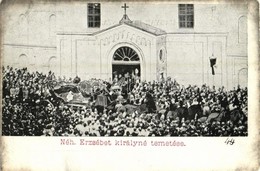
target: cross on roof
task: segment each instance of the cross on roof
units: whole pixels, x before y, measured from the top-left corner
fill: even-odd
[[[129,6],[126,6],[126,2],[123,7],[122,5],[121,8],[124,8],[124,12],[126,16],[126,8],[129,8]]]

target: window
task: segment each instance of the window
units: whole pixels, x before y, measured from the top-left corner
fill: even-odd
[[[126,46],[122,47],[116,50],[116,52],[115,52],[113,57],[114,61],[140,61],[138,54],[131,48],[129,47],[124,47]]]
[[[56,15],[55,14],[51,14],[49,17],[49,35],[50,37],[54,37],[55,36],[56,26]]]
[[[241,16],[238,20],[238,42],[241,43],[247,43],[247,17],[245,16]]]
[[[194,26],[194,5],[192,4],[179,4],[179,27],[182,28],[193,28]]]
[[[89,3],[88,6],[88,27],[94,28],[96,27],[100,27],[100,3]]]
[[[161,49],[159,52],[159,58],[161,62],[163,59],[163,53]]]

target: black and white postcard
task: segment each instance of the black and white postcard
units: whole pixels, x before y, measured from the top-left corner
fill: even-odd
[[[146,170],[259,170],[259,131],[258,54],[259,9],[258,2],[253,0],[233,1],[91,1],[10,0],[1,2],[1,84],[2,170]]]

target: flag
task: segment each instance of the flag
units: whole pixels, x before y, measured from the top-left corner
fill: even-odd
[[[216,58],[214,58],[214,55],[211,59],[210,57],[210,65],[212,69],[212,75],[215,75],[214,67],[216,63]]]

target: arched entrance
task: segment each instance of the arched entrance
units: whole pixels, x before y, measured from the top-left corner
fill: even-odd
[[[123,46],[119,48],[114,52],[112,62],[112,76],[113,80],[115,77],[128,77],[132,78],[133,77],[140,78],[141,75],[140,58],[136,51],[130,47],[126,46]]]

